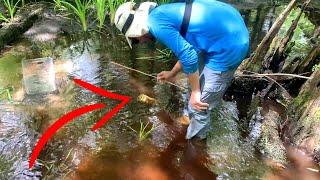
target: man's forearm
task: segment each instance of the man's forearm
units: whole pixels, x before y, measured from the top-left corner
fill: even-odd
[[[191,87],[192,92],[200,92],[199,76],[199,72],[197,70],[196,72],[188,75],[188,79]],[[173,68],[172,68],[171,72],[173,75],[174,76],[179,72],[181,71],[182,67],[181,63],[179,62],[181,61],[177,61],[177,62]]]
[[[172,75],[174,75],[174,76],[178,74],[178,72],[180,72],[182,68],[182,66],[179,60],[178,60],[174,67],[173,67],[171,71]]]
[[[191,74],[188,75],[188,79],[191,87],[192,92],[200,92],[199,76],[199,72],[197,70],[195,73]]]

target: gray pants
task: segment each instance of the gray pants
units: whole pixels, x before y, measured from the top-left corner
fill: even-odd
[[[198,111],[192,108],[191,104],[189,102],[184,111],[185,116],[187,112],[190,119],[190,123],[187,130],[186,139],[190,139],[195,136],[196,136],[202,139],[206,137],[208,131],[209,131],[211,123],[210,113],[213,109],[218,107],[221,103],[222,98],[226,90],[230,84],[234,74],[235,70],[226,71],[226,72],[215,71],[205,67],[204,68],[200,75],[201,98],[201,102],[210,104],[208,110]]]

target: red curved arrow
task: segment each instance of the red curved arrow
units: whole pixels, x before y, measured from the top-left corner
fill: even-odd
[[[34,166],[35,161],[39,155],[44,146],[53,135],[63,126],[72,120],[81,115],[94,110],[105,107],[107,105],[101,104],[92,104],[94,105],[89,105],[85,106],[73,111],[68,113],[55,122],[53,125],[51,125],[41,137],[37,143],[30,157],[29,164],[29,168],[32,168],[33,164]]]
[[[54,124],[49,127],[47,131],[43,134],[37,143],[30,157],[29,164],[29,165],[30,170],[33,166],[35,162],[41,151],[50,138],[63,126],[74,119],[75,118],[81,115],[94,110],[97,109],[105,107],[107,105],[101,104],[95,104],[91,105],[88,105],[68,113],[55,122]],[[108,98],[120,100],[121,102],[109,112],[99,121],[93,126],[91,130],[94,131],[99,128],[104,124],[117,113],[130,101],[131,97],[117,94],[108,91],[88,83],[79,79],[74,79],[74,82],[83,87],[95,93]]]
[[[109,112],[99,121],[93,126],[91,130],[94,131],[101,127],[104,124],[117,113],[130,101],[131,97],[127,96],[121,95],[114,93],[108,91],[93,85],[79,79],[74,79],[74,82],[83,87],[95,93],[108,98],[120,100],[122,102],[115,107]]]

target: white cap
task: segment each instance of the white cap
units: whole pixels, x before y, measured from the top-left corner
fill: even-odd
[[[117,9],[117,10],[115,14],[114,22],[116,26],[125,36],[129,44],[130,48],[132,48],[132,43],[130,39],[128,38],[140,37],[148,33],[150,31],[149,30],[147,26],[147,22],[149,11],[156,7],[158,5],[154,2],[144,2],[139,5],[136,10],[135,7],[136,3],[132,2],[127,2],[123,4]]]

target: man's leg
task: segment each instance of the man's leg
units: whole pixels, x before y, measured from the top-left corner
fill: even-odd
[[[220,104],[223,96],[233,77],[234,71],[222,72],[217,72],[205,67],[200,77],[201,95],[201,102],[208,103],[210,109],[202,111],[198,111],[192,108],[192,107],[189,103],[188,108],[189,117],[191,121],[188,127],[187,132],[186,139],[190,139],[196,135],[201,138],[205,138],[207,133],[210,128],[211,121],[210,117],[210,113],[212,109],[217,108]]]

